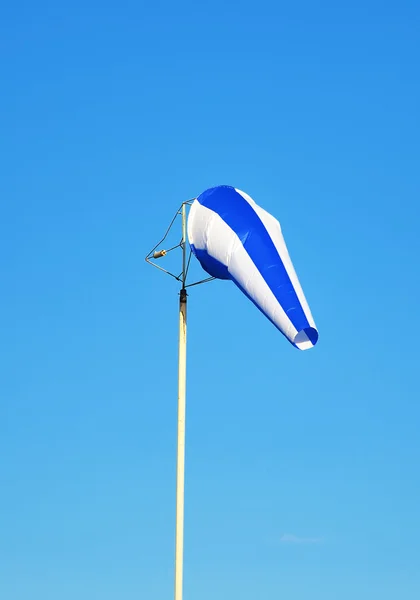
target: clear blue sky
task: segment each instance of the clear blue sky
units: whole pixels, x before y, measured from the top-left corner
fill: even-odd
[[[417,2],[234,2],[52,2],[28,0],[4,5],[0,25],[1,78],[0,353],[0,596],[6,600],[167,600],[173,593],[177,327],[177,284],[144,264],[144,257],[181,202],[218,183],[239,186],[280,219],[290,251],[321,334],[316,349],[299,354],[230,282],[218,282],[190,291],[186,513],[185,600],[416,600],[420,599],[419,362],[419,202],[420,10]]]

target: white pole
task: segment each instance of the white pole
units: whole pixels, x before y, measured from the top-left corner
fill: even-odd
[[[182,235],[183,265],[182,288],[180,294],[179,325],[179,352],[178,375],[178,416],[177,439],[177,473],[176,496],[176,526],[175,571],[175,600],[182,600],[183,592],[183,553],[184,531],[184,491],[185,469],[185,427],[186,405],[186,347],[187,325],[187,295],[185,287],[186,271],[186,205],[182,204]]]

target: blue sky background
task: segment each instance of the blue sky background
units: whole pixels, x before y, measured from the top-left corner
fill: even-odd
[[[320,331],[319,345],[309,352],[296,352],[230,282],[215,282],[190,293],[185,566],[185,600],[372,600],[417,600],[420,596],[420,463],[418,370],[419,245],[419,6],[417,2],[221,2],[39,2],[5,3],[0,21],[1,83],[0,294],[0,596],[6,600],[164,600],[172,597],[173,580],[177,341],[177,284],[146,265],[143,257],[160,235],[180,203],[215,184],[227,183],[245,190],[281,221],[288,246]]]

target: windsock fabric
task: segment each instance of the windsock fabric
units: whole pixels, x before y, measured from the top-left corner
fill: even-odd
[[[208,274],[217,278],[232,280],[239,288],[294,346],[301,350],[306,350],[314,346],[318,339],[318,333],[311,313],[289,255],[278,220],[255,203],[253,199],[245,193],[231,186],[218,186],[207,190],[195,199],[190,210],[188,220],[188,238],[193,253]]]

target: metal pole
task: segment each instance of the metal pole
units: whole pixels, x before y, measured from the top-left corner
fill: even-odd
[[[185,287],[186,273],[186,205],[182,204],[182,239],[183,261],[182,288],[180,292],[179,325],[179,351],[178,374],[178,416],[177,439],[177,473],[176,496],[176,527],[175,560],[175,600],[182,600],[183,592],[183,553],[184,531],[184,491],[185,469],[185,427],[186,405],[186,347],[187,325],[187,295]]]

